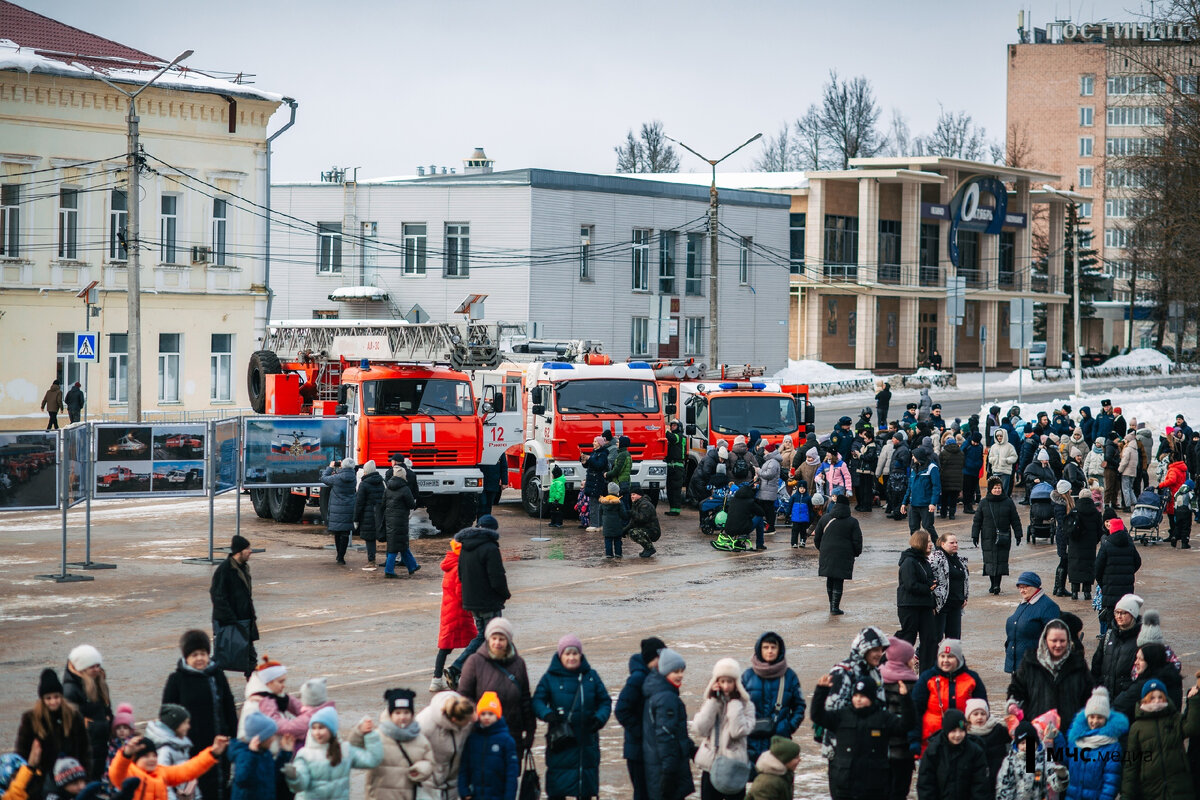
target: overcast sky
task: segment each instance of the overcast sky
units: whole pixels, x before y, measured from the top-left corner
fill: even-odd
[[[209,0],[181,3],[158,0],[15,0],[32,10],[167,59],[190,47],[194,68],[255,73],[258,87],[295,97],[300,104],[296,126],[275,141],[273,175],[278,181],[315,179],[331,165],[360,167],[359,178],[413,173],[418,163],[458,167],[475,146],[484,146],[498,169],[540,167],[601,173],[615,170],[614,145],[644,120],[662,119],[667,133],[705,154],[722,155],[758,131],[770,135],[816,100],[830,69],[871,79],[885,114],[898,107],[915,135],[932,129],[940,105],[968,111],[993,139],[1002,139],[1005,126],[1005,46],[1015,41],[1019,1],[855,0],[851,1],[769,0],[667,2],[650,0],[517,0],[487,3],[476,0],[326,1]],[[1070,15],[1076,22],[1134,19],[1139,0],[1034,3],[1035,25]],[[730,172],[750,168],[757,144],[727,162]],[[704,165],[684,152],[682,170],[697,171]],[[273,119],[272,131],[287,120],[282,110]]]

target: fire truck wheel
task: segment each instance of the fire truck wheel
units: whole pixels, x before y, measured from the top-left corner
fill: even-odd
[[[247,389],[251,406],[256,413],[264,413],[266,404],[265,390],[266,386],[266,376],[270,374],[281,374],[283,370],[280,360],[274,351],[265,350],[254,352],[250,358],[247,376]]]
[[[297,523],[302,519],[305,507],[305,497],[293,495],[289,488],[275,488],[267,490],[269,504],[272,519],[280,523]]]
[[[525,470],[522,479],[521,499],[523,508],[531,517],[538,517],[541,510],[542,494],[541,480],[537,475],[534,467],[530,467]]]
[[[270,519],[272,516],[269,502],[267,496],[268,490],[262,489],[249,489],[252,506],[257,516],[264,519]]]

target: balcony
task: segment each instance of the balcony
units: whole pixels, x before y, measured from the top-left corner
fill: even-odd
[[[853,265],[824,263],[823,272],[825,278],[830,280],[852,282],[857,280],[858,276],[858,265]]]
[[[1050,285],[1049,276],[1045,274],[1032,273],[1031,276],[1031,284],[1030,288],[1033,292],[1046,293],[1050,292]]]
[[[1001,269],[998,274],[998,287],[1002,289],[1012,289],[1016,287],[1016,274],[1011,270]]]
[[[881,264],[878,268],[878,275],[877,279],[879,283],[892,284],[899,284],[901,281],[901,265]]]
[[[970,288],[984,288],[984,282],[982,274],[979,269],[969,269],[965,268],[958,271],[958,276],[965,280],[965,285]]]
[[[937,287],[944,286],[944,278],[940,268],[936,266],[929,266],[921,265],[919,269],[918,277],[920,286],[925,287]]]

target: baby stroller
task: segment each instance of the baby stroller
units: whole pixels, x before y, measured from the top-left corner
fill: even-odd
[[[710,487],[710,496],[700,503],[699,510],[699,524],[701,533],[708,536],[716,535],[723,531],[725,518],[723,514],[729,494],[727,486]]]
[[[1051,496],[1053,490],[1049,482],[1040,482],[1030,490],[1030,521],[1027,533],[1028,542],[1034,545],[1039,536],[1043,537],[1052,542],[1054,541],[1056,524]]]
[[[1167,501],[1167,490],[1158,490],[1151,488],[1147,488],[1136,499],[1132,512],[1130,523],[1130,537],[1136,539],[1140,539],[1142,545],[1156,544],[1162,541],[1160,533],[1160,526],[1162,522]]]

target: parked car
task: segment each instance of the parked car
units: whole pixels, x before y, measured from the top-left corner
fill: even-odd
[[[1047,342],[1033,342],[1029,348],[1028,363],[1029,368],[1034,369],[1042,369],[1046,367]]]

